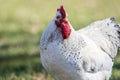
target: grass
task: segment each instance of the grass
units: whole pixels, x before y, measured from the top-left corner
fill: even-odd
[[[66,0],[64,1],[58,0],[60,1],[54,0],[49,1],[47,0],[0,0],[0,80],[53,80],[53,79],[44,69],[40,63],[39,46],[39,41],[42,33],[51,19],[55,16],[56,8],[60,6],[59,5],[63,4],[65,7],[69,15],[69,19],[76,30],[83,27],[86,26],[92,22],[97,20],[102,19],[113,16],[117,18],[117,22],[120,22],[120,0],[78,0],[70,1]],[[119,53],[115,60],[115,64],[113,69],[113,73],[111,79],[112,80],[120,80],[120,53]]]

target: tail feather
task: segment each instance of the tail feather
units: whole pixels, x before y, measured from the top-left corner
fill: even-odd
[[[87,27],[82,30],[78,31],[84,34],[94,41],[97,45],[109,55],[110,55],[112,59],[113,58],[117,55],[118,49],[119,47],[120,49],[120,25],[115,23],[115,18],[113,17],[109,18],[108,18],[104,20],[98,21],[95,22],[91,24]]]
[[[117,32],[119,41],[120,42],[120,24],[115,24],[114,27],[117,28]],[[120,48],[120,43],[119,43],[118,47]]]

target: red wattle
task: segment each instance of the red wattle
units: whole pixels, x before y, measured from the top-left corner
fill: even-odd
[[[68,23],[69,22],[63,22],[61,25],[61,30],[63,39],[65,39],[69,38],[71,31],[70,27]]]

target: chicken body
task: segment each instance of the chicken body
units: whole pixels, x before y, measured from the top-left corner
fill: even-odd
[[[44,67],[55,79],[56,80],[109,80],[110,77],[112,72],[113,60],[117,53],[119,45],[120,45],[120,41],[118,37],[119,35],[118,33],[119,29],[119,25],[115,24],[114,22],[114,18],[110,18],[103,20],[95,22],[85,28],[82,29],[77,31],[74,30],[69,21],[68,22],[69,26],[70,24],[71,33],[68,39],[63,39],[61,32],[61,29],[56,26],[55,23],[56,18],[54,18],[50,23],[48,26],[48,27],[44,33],[43,33],[40,44],[41,60],[42,63]],[[59,13],[56,14],[59,15]]]

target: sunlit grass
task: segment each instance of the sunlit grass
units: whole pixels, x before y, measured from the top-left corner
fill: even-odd
[[[61,2],[61,0],[50,0],[52,1],[44,0],[0,0],[0,80],[53,80],[51,76],[46,72],[40,63],[39,46],[39,42],[41,35],[43,31],[46,27],[50,20],[54,17],[56,12],[56,8],[57,8],[62,4],[64,5],[67,11],[69,16],[69,20],[70,20],[75,29],[79,29],[90,24],[91,22],[109,17],[113,17],[113,16],[117,18],[117,22],[120,22],[120,0],[71,0],[65,0]],[[120,80],[120,55],[119,53],[115,60],[115,65],[113,69],[113,72],[111,80]]]

